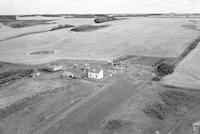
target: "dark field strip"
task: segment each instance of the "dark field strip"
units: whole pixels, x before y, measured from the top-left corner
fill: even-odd
[[[36,34],[40,33],[49,32],[49,30],[46,30],[42,31],[34,32],[22,34],[5,39],[1,40],[0,41],[1,42],[6,41],[12,39],[18,38],[24,36],[31,35],[32,34]]]
[[[200,42],[200,37],[199,37],[191,43],[184,51],[179,57],[180,59],[181,60],[187,56],[193,49],[195,49]]]

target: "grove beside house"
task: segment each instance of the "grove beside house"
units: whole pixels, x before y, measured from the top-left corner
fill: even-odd
[[[93,69],[89,70],[88,71],[88,78],[97,79],[102,79],[103,77],[103,70],[98,68]]]

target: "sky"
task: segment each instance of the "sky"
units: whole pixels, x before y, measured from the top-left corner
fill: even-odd
[[[92,13],[94,14],[99,13],[200,13],[200,0],[0,0],[0,14],[53,14],[66,13],[64,14],[71,13],[83,14]]]

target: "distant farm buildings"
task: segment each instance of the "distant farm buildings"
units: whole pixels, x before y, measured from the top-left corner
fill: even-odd
[[[200,130],[200,121],[196,121],[198,122],[193,123],[193,128],[194,134],[199,134]]]
[[[46,67],[43,69],[50,72],[54,72],[59,71],[63,69],[63,66],[61,65],[50,65]]]
[[[114,17],[110,15],[111,16],[105,15],[95,15],[95,21],[94,19],[95,23],[103,23],[104,22],[116,20],[116,18],[114,18]]]
[[[99,68],[96,68],[88,70],[88,78],[97,79],[102,79],[103,77],[103,70]]]

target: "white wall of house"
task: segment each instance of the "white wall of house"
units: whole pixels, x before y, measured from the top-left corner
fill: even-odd
[[[103,77],[103,71],[102,69],[99,73],[89,72],[88,73],[88,78],[98,79],[102,79]]]

